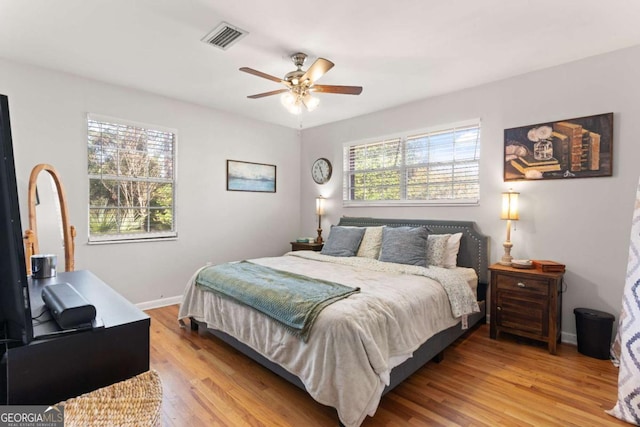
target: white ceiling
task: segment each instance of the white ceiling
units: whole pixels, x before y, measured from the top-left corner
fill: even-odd
[[[0,57],[62,71],[128,87],[135,88],[293,128],[306,128],[344,119],[618,49],[640,44],[640,0],[329,0],[311,3],[277,0],[0,0]],[[245,96],[282,88],[277,83],[237,71],[243,65],[279,77],[295,69],[288,56],[298,50],[309,54],[306,67],[317,57],[327,58],[337,64],[318,83],[333,85],[361,85],[364,89],[360,96],[320,94],[321,102],[317,110],[294,117],[281,106],[277,95],[251,101]],[[225,52],[199,40],[223,20],[251,33]]]

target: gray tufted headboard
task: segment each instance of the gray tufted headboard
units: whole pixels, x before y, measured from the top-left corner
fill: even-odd
[[[474,268],[478,274],[479,284],[485,286],[489,283],[488,262],[488,236],[482,235],[473,221],[434,220],[418,219],[390,219],[359,217],[341,217],[338,225],[343,226],[357,226],[361,227],[372,226],[388,226],[392,227],[413,226],[424,226],[428,228],[432,234],[451,234],[462,232],[463,234],[458,255],[458,265],[461,266]],[[478,299],[484,299],[479,287]]]

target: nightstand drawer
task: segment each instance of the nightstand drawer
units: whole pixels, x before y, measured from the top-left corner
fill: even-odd
[[[292,247],[292,251],[301,251],[306,250],[317,251],[321,251],[323,247],[323,243],[317,243],[295,242],[290,242],[290,243]]]
[[[547,296],[549,293],[549,284],[547,280],[539,280],[523,277],[516,277],[502,274],[498,274],[497,281],[497,288],[500,290],[504,290],[521,292],[529,294],[535,294],[543,296]]]

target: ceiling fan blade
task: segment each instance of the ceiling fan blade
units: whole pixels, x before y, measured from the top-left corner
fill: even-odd
[[[284,83],[284,81],[283,80],[279,78],[247,67],[243,67],[239,69],[239,70],[250,74],[270,80],[280,83]]]
[[[300,78],[300,82],[304,82],[305,80],[309,80],[310,85],[321,77],[334,66],[334,63],[326,59],[322,58],[318,58],[308,69],[302,77]]]
[[[256,99],[268,96],[275,95],[286,92],[290,89],[278,89],[280,90],[276,90],[268,92],[258,94],[249,96],[247,96],[247,98],[254,99]]]
[[[327,85],[314,85],[309,89],[312,91],[324,93],[348,94],[353,95],[359,95],[362,91],[362,87],[358,86],[349,86]]]

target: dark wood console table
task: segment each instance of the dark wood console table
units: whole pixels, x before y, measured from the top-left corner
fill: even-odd
[[[8,349],[2,358],[2,375],[0,379],[2,389],[7,391],[2,403],[15,404],[53,404],[137,375],[149,369],[149,339],[150,317],[103,282],[89,271],[64,272],[51,279],[29,280],[32,317],[38,316],[45,309],[41,296],[44,285],[65,282],[70,283],[83,295],[85,299],[96,307],[98,318],[105,327],[63,334],[54,320],[41,324],[34,320],[34,335],[36,339],[28,345]],[[45,313],[42,318],[49,318],[49,313]]]

